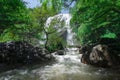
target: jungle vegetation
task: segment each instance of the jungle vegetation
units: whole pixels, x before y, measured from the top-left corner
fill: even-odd
[[[120,37],[120,21],[119,23],[120,19],[120,0],[113,0],[115,1],[111,0],[77,0],[75,7],[71,10],[72,16],[73,17],[71,21],[71,24],[74,31],[76,32],[77,36],[78,39],[81,45],[93,43],[95,43],[101,38],[110,38],[119,39]]]

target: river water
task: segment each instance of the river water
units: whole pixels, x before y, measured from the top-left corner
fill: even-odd
[[[118,70],[110,69],[98,68],[91,66],[86,65],[81,63],[80,60],[80,55],[78,54],[78,50],[74,48],[70,49],[67,49],[64,53],[66,54],[64,55],[55,55],[53,52],[53,56],[56,58],[56,62],[49,63],[49,62],[44,64],[40,64],[32,66],[17,68],[19,69],[15,69],[0,73],[0,80],[120,80],[120,71]]]

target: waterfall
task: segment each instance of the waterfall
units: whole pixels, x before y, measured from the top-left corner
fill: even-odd
[[[47,27],[49,27],[53,20],[57,20],[55,19],[59,20],[59,22],[60,24],[63,20],[65,22],[64,26],[60,27],[62,26],[58,25],[58,23],[55,24],[54,27],[60,35],[62,33],[65,31],[67,31],[67,35],[65,36],[65,34],[63,35],[67,38],[66,39],[67,45],[74,45],[75,41],[74,37],[75,35],[75,33],[73,33],[71,28],[70,25],[71,15],[68,13],[61,13],[56,15],[52,17],[50,17],[48,18],[45,25],[47,29]]]

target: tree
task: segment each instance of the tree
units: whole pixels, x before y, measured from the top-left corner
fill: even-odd
[[[13,0],[15,1],[11,0],[1,0],[0,3],[1,7],[0,8],[0,32],[1,34],[0,41],[4,41],[15,40],[19,40],[20,38],[20,37],[19,33],[23,33],[27,31],[29,29],[28,25],[30,21],[29,17],[28,10],[25,5],[25,3],[21,0]]]
[[[49,25],[46,25],[44,28],[44,30],[46,34],[46,41],[45,46],[49,51],[53,52],[55,50],[63,49],[64,47],[63,48],[64,45],[63,44],[65,43],[65,39],[63,39],[62,35],[61,37],[61,32],[63,31],[60,31],[63,27],[65,25],[65,21],[63,20],[61,20],[61,18],[57,16],[53,17],[52,18],[52,19]]]
[[[14,26],[14,24],[20,24],[28,22],[27,20],[28,16],[26,15],[27,11],[26,13],[26,7],[23,1],[21,0],[13,0],[15,1],[11,0],[1,0],[0,3],[1,7],[0,8],[0,28],[1,26],[0,30],[1,34],[4,30],[4,29]]]
[[[39,1],[43,4],[41,5],[44,6],[45,10],[49,10],[49,9],[53,11],[55,13],[57,13],[61,10],[63,2],[62,0],[41,0]]]
[[[46,49],[49,49],[49,51],[55,51],[53,50],[57,49],[59,42],[61,42],[61,40],[60,36],[57,35],[60,33],[57,33],[57,29],[54,28],[55,25],[62,25],[60,21],[60,20],[57,19],[52,21],[48,27],[46,27],[45,22],[46,24],[46,19],[47,21],[48,17],[56,15],[58,12],[59,14],[60,8],[61,7],[57,7],[58,4],[57,3],[61,3],[59,1],[51,0],[44,0],[46,1],[42,1],[42,5],[38,7],[31,10],[31,14],[32,18],[33,26],[36,26],[34,30],[35,30],[35,33],[38,33],[47,37],[45,38],[40,37],[42,38],[38,40],[40,40],[45,41],[45,45],[44,45]],[[51,5],[48,4],[52,3],[51,4]],[[53,43],[50,42],[52,41]],[[55,4],[56,3],[56,6]],[[54,44],[56,45],[53,45]]]

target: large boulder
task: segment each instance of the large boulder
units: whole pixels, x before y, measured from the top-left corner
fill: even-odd
[[[37,47],[32,46],[32,45],[25,41],[14,41],[10,42],[6,42],[0,43],[0,63],[30,63],[34,62],[33,63],[37,61],[44,61],[50,59],[51,59],[51,55],[49,54],[47,50]]]
[[[108,46],[109,45],[99,44],[93,47],[92,46],[90,47],[85,47],[83,48],[81,62],[83,63],[92,65],[102,67],[111,67],[119,65],[119,59],[118,55],[117,55],[113,53],[115,51],[111,50],[113,48]]]
[[[65,55],[64,50],[56,50],[58,51],[54,52],[55,55]]]
[[[115,58],[115,56],[110,52],[110,48],[106,45],[102,45],[100,44],[98,45],[93,47],[89,57],[90,60],[92,65],[100,66],[105,67],[109,66],[113,66],[117,64]]]

